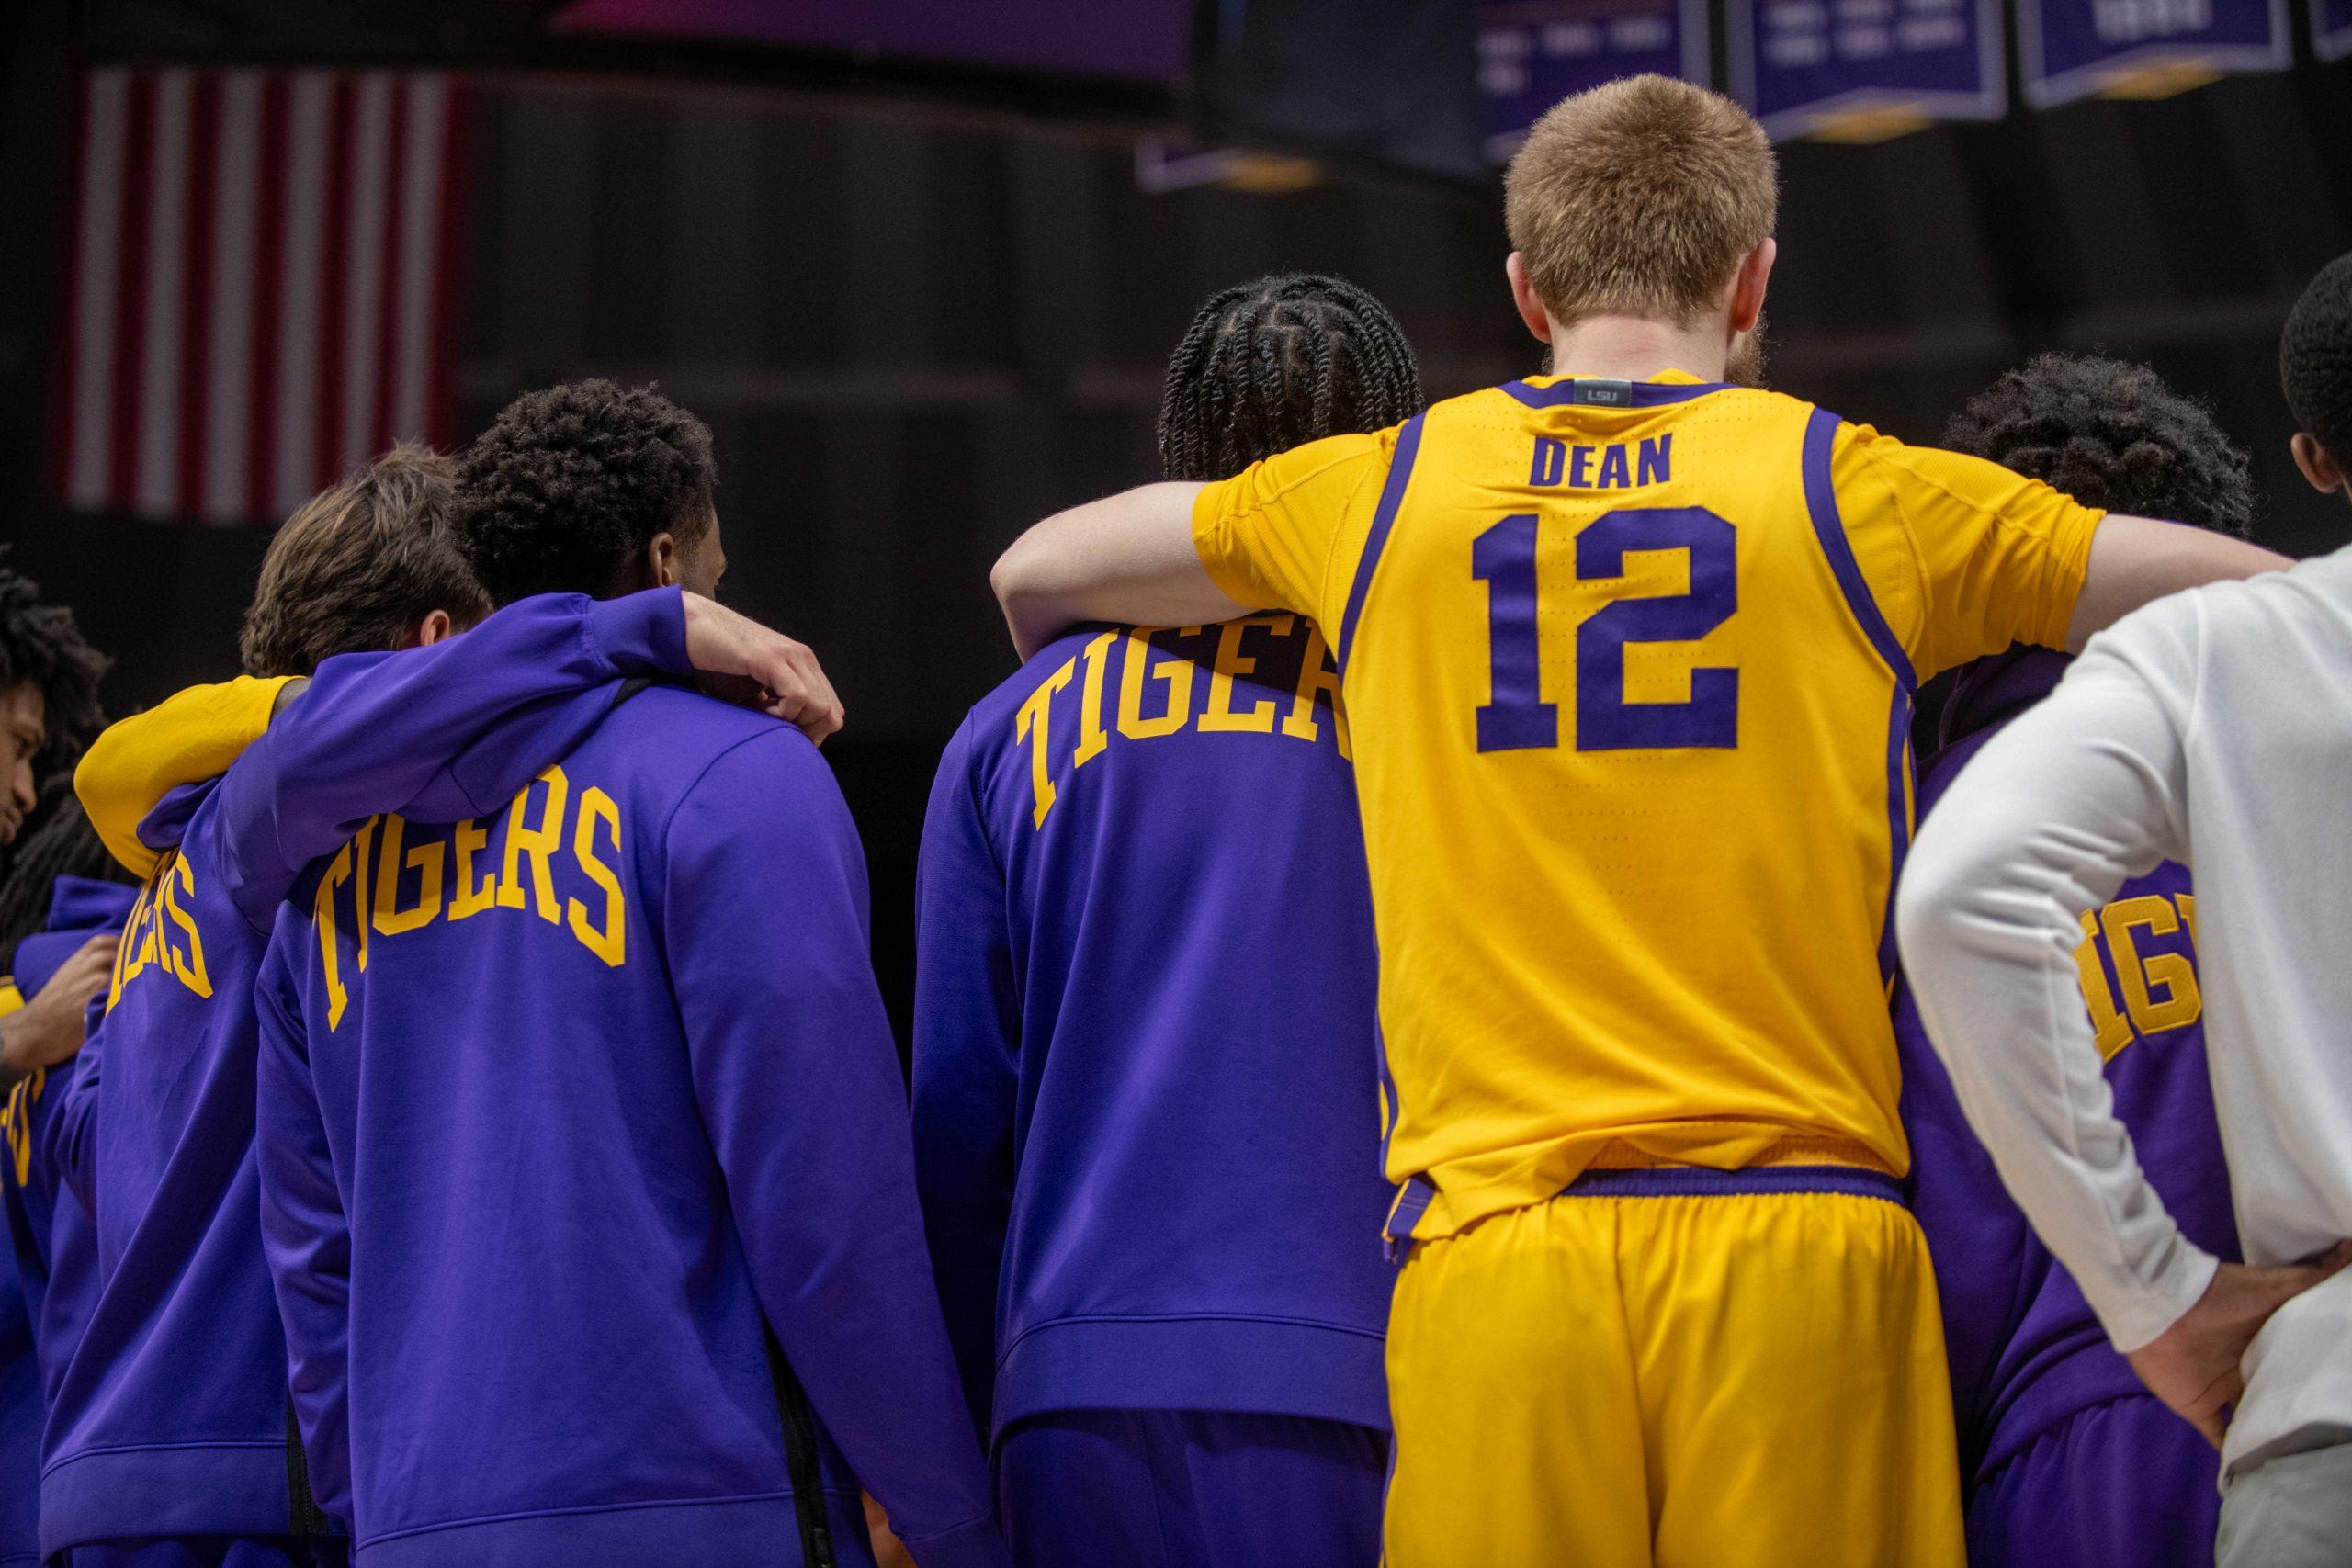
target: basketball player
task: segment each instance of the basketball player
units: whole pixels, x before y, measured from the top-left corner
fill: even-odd
[[[1927,1249],[1899,1198],[1905,1161],[1885,989],[1893,972],[1890,897],[1909,829],[1906,736],[1915,682],[2018,641],[2064,648],[2161,592],[2279,564],[2267,553],[2201,531],[2101,513],[1983,460],[1905,446],[1797,400],[1726,382],[1753,343],[1774,257],[1774,159],[1758,126],[1729,101],[1683,83],[1639,76],[1564,101],[1534,126],[1507,176],[1512,298],[1557,371],[1442,402],[1392,431],[1313,442],[1220,484],[1151,486],[1046,519],[1005,553],[994,580],[1023,651],[1082,620],[1196,624],[1264,608],[1314,618],[1335,649],[1351,716],[1379,945],[1399,1277],[1387,1351],[1398,1462],[1385,1513],[1390,1563],[1958,1563],[1962,1547],[1948,1385]]]

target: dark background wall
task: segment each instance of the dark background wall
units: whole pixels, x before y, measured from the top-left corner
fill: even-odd
[[[1054,508],[1155,474],[1152,426],[1163,359],[1203,295],[1268,270],[1334,270],[1374,290],[1404,320],[1439,396],[1525,373],[1535,361],[1503,289],[1499,195],[1345,176],[1293,196],[1139,192],[1125,135],[752,88],[634,87],[605,78],[478,77],[458,369],[461,435],[522,389],[589,373],[659,382],[717,432],[732,601],[817,644],[850,707],[852,728],[828,748],[865,832],[876,881],[877,957],[897,1004],[908,972],[907,896],[930,767],[964,709],[1013,664],[984,583],[987,563],[1021,527]],[[1781,253],[1771,301],[1775,384],[1911,439],[1930,439],[1962,399],[2037,348],[2098,349],[2142,357],[2211,403],[2256,459],[2264,541],[2298,554],[2333,547],[2352,518],[2303,488],[2289,464],[2274,347],[2283,312],[2315,266],[2352,247],[2352,64],[2230,80],[2159,104],[2094,103],[1867,146],[1785,148]],[[234,628],[266,535],[58,514],[36,484],[64,171],[65,40],[36,17],[11,40],[0,186],[7,287],[0,289],[0,513],[19,558],[119,660],[108,694],[119,712],[232,667]]]

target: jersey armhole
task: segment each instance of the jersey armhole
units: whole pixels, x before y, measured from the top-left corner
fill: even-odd
[[[1884,751],[1889,863],[1888,888],[1878,953],[1883,983],[1891,987],[1898,969],[1894,900],[1910,840],[1913,821],[1910,730],[1917,679],[1909,657],[1886,620],[1862,574],[1844,528],[1832,479],[1833,446],[1842,422],[1834,414],[1815,407],[1809,414],[1803,445],[1802,473],[1807,508],[1817,541],[1855,620],[1894,678]]]
[[[1844,422],[1825,409],[1812,409],[1803,440],[1803,482],[1808,511],[1817,540],[1856,623],[1906,694],[1915,691],[1918,682],[1909,655],[1887,619],[1860,566],[1844,526],[1835,488],[1832,469],[1837,434]]]
[[[1326,628],[1336,667],[1343,677],[1354,646],[1355,630],[1417,460],[1427,412],[1413,415],[1400,427],[1388,470],[1358,560],[1340,622],[1334,634]],[[1328,587],[1332,561],[1327,560],[1324,577]],[[1336,559],[1337,539],[1335,536],[1332,560]]]

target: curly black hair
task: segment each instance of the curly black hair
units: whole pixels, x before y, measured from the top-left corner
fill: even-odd
[[[1375,432],[1408,419],[1426,406],[1418,362],[1403,331],[1384,307],[1367,292],[1334,276],[1294,274],[1262,278],[1221,290],[1203,305],[1169,363],[1157,433],[1164,476],[1170,479],[1220,479],[1277,452],[1331,434]]]
[[[2246,454],[2229,440],[2206,407],[2172,390],[2149,366],[2109,358],[2045,354],[2005,375],[1952,417],[1943,444],[2046,482],[2092,507],[2187,523],[2243,537],[2250,528],[2256,498]]]
[[[2352,465],[2352,253],[2324,265],[2304,290],[2290,312],[2280,340],[2280,371],[2284,394],[2300,427],[2341,465]]]
[[[548,591],[606,594],[623,588],[632,565],[657,535],[666,530],[691,541],[707,526],[718,479],[710,434],[704,423],[649,388],[624,389],[606,379],[589,379],[525,394],[510,403],[465,454],[459,467],[458,539],[474,570],[497,604]]]
[[[97,688],[110,662],[85,641],[70,607],[42,603],[38,583],[6,566],[6,547],[0,545],[0,684],[29,681],[41,690],[46,708],[47,746],[35,761],[36,773],[43,774],[72,762],[103,723]]]

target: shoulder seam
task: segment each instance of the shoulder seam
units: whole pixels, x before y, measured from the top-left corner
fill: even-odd
[[[1899,502],[1890,508],[1915,578],[1919,613],[1917,626],[1913,628],[1914,641],[1924,639],[1927,628],[1934,624],[1933,585],[1917,536],[1904,508]],[[1887,461],[1860,439],[1860,427],[1838,416],[1838,432],[1855,432],[1849,446],[1860,457],[1876,466]],[[1919,661],[1919,647],[1906,647],[1916,669]],[[1836,435],[1832,437],[1832,462],[1836,455]]]
[[[1294,477],[1278,487],[1262,500],[1252,501],[1243,511],[1256,511],[1312,482],[1332,468],[1365,456],[1363,452],[1358,451],[1333,456],[1306,472]],[[1373,443],[1372,452],[1376,453],[1378,449],[1377,434],[1367,434],[1364,438]],[[1325,439],[1344,439],[1344,437],[1329,437]]]
[[[709,759],[681,791],[664,817],[660,836],[665,875],[668,866],[670,836],[677,816],[686,802],[707,779],[708,774],[738,750],[768,739],[775,733],[791,728],[777,720],[775,730],[758,731],[728,744]]]
[[[1329,602],[1330,578],[1340,542],[1346,530],[1344,524],[1352,514],[1358,499],[1373,470],[1369,465],[1348,493],[1341,510],[1342,527],[1334,530],[1327,546],[1326,555],[1318,578],[1314,615],[1309,617],[1319,624],[1323,609]],[[1327,643],[1335,638],[1340,628],[1333,626],[1325,630]],[[1393,468],[1396,449],[1392,444],[1388,453],[1389,466]]]
[[[988,831],[988,818],[977,790],[977,782],[971,761],[974,754],[971,735],[978,708],[969,712],[950,739],[946,751],[951,752],[961,747],[961,756],[958,761],[958,786],[978,831],[978,835],[1001,886],[1009,886],[1009,879],[994,841]]]
[[[769,738],[773,731],[756,731],[727,745],[707,761],[674,800],[663,818],[657,841],[661,862],[659,876],[666,887],[672,863],[671,837],[676,817],[711,772],[738,750]],[[653,927],[654,949],[667,972],[669,965],[667,922],[667,898],[649,901],[649,923]],[[789,728],[778,721],[778,728]]]

